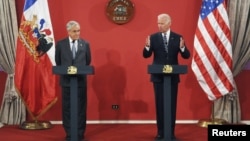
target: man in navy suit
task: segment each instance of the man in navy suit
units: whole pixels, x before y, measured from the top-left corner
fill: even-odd
[[[68,34],[68,37],[65,38],[57,42],[56,47],[55,57],[56,65],[61,66],[79,66],[90,65],[91,61],[91,56],[89,44],[87,41],[80,38],[80,26],[78,22],[74,21],[69,21],[66,26]],[[83,138],[84,140],[84,135],[86,127],[86,120],[87,98],[87,80],[86,75],[77,75],[78,87],[78,139],[82,140]],[[62,93],[62,112],[63,126],[66,133],[66,141],[70,141],[71,137],[70,132],[70,83],[70,77],[66,75],[61,75],[60,78],[60,82]]]
[[[170,30],[171,22],[171,17],[167,14],[159,14],[158,17],[158,25],[159,31],[147,37],[146,40],[145,46],[143,49],[143,58],[149,58],[153,54],[153,64],[167,65],[178,65],[178,54],[180,54],[182,58],[187,59],[190,57],[190,53],[183,40],[182,36]],[[164,77],[163,74],[151,74],[151,82],[153,82],[153,86],[155,95],[156,113],[157,129],[157,134],[155,138],[157,140],[164,139],[164,114],[163,87],[163,81]],[[176,109],[177,102],[178,84],[180,81],[179,74],[169,74],[171,78],[171,130],[171,139],[175,140],[175,135],[174,130],[175,132]]]

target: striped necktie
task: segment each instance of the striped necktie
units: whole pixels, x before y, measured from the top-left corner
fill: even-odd
[[[76,52],[75,41],[74,39],[72,42],[72,54],[74,60],[75,58]]]
[[[165,51],[168,52],[168,45],[166,33],[164,33],[163,38]]]

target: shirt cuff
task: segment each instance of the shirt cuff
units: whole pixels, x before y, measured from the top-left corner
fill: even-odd
[[[181,48],[180,47],[181,52],[184,52],[185,50],[185,46]]]

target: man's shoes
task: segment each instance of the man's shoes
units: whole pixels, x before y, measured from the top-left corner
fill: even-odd
[[[155,140],[155,141],[163,139],[163,135],[158,135],[160,134],[156,135]]]
[[[70,135],[66,135],[65,140],[66,141],[70,141]]]
[[[77,139],[80,141],[89,141],[86,139]],[[63,141],[71,141],[71,139],[69,138],[67,138]]]
[[[173,141],[178,141],[175,136],[172,136],[171,139]]]
[[[159,134],[155,137],[155,141],[159,141],[163,139],[164,139],[163,135],[159,135]],[[175,136],[172,136],[171,139],[173,141],[178,141]]]
[[[81,139],[78,141],[89,141],[86,139]],[[70,139],[66,139],[63,141],[72,141]]]

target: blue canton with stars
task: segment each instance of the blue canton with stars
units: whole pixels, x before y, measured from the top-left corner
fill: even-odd
[[[212,11],[218,7],[219,4],[220,6],[221,2],[222,4],[224,0],[203,0],[201,9],[200,14],[201,18],[203,19],[207,17]]]

